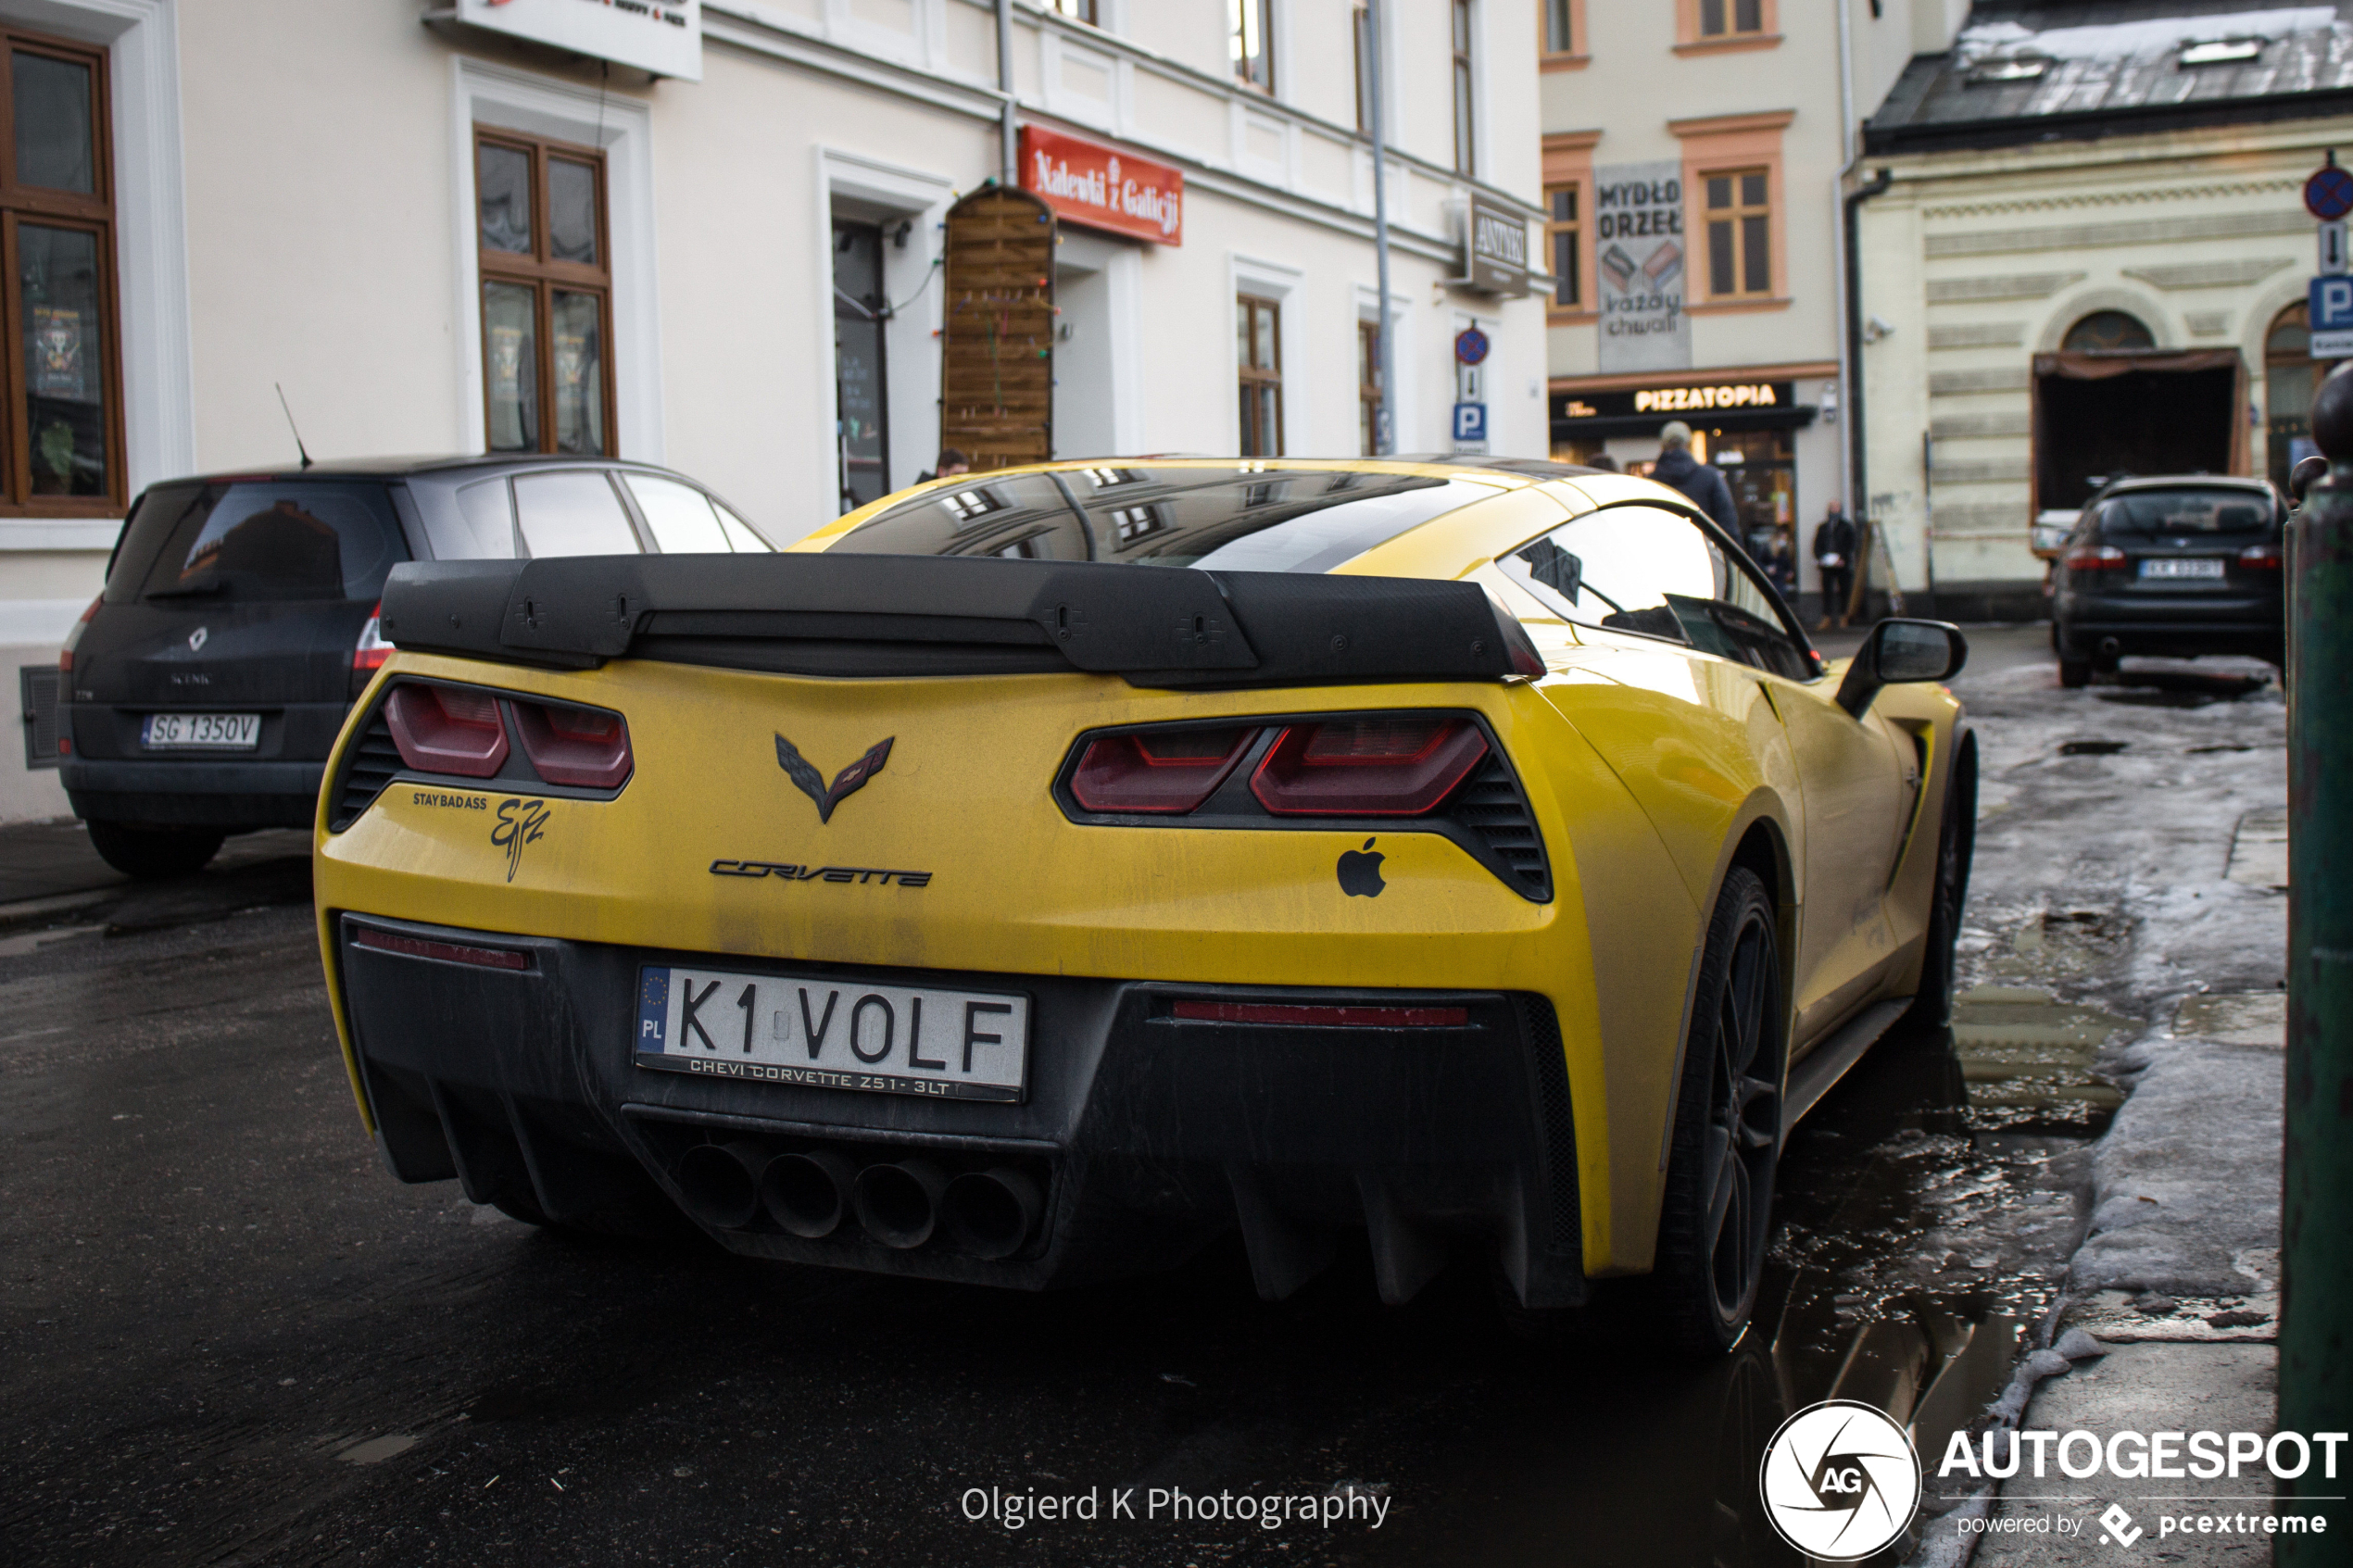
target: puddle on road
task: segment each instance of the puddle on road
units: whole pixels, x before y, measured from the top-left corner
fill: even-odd
[[[2082,1137],[2096,1136],[2123,1099],[2121,1090],[2094,1072],[2094,1060],[2107,1043],[2139,1027],[2133,1022],[2088,1005],[2062,1003],[2042,989],[1987,985],[1957,998],[1954,1033],[1970,1108],[1982,1125],[2064,1133]]]

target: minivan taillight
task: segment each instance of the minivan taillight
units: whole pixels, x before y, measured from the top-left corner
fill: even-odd
[[[1477,725],[1459,718],[1401,717],[1353,719],[1295,724],[1284,730],[1251,781],[1253,794],[1268,811],[1278,815],[1415,816],[1436,807],[1488,753],[1488,742]]]
[[[2280,571],[2283,567],[2283,554],[2279,545],[2266,544],[2249,546],[2242,550],[2238,557],[2239,565],[2244,569],[2259,571]]]
[[[1088,745],[1071,778],[1071,794],[1085,809],[1101,812],[1178,813],[1198,809],[1225,779],[1260,730],[1255,725],[1215,729],[1132,733],[1101,737]]]
[[[381,632],[381,600],[371,610],[359,636],[352,658],[349,681],[350,696],[357,698],[395,649],[393,645],[383,638]]]
[[[2126,564],[2126,554],[2119,547],[2108,545],[2080,545],[2069,548],[2064,557],[2065,563],[2072,571],[2089,571],[2122,570]]]
[[[495,698],[484,693],[410,684],[396,687],[384,709],[389,728],[404,764],[418,771],[468,777],[488,777],[497,773],[510,749]]]
[[[603,710],[514,699],[510,704],[525,755],[543,781],[556,784],[599,788],[616,788],[630,777],[634,763],[625,722],[619,714]]]
[[[74,668],[75,650],[103,603],[103,594],[92,602],[69,631],[62,646],[58,662],[60,675],[72,674]]]

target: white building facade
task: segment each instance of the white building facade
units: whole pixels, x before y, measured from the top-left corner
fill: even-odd
[[[0,652],[37,671],[97,590],[127,504],[158,479],[286,463],[299,433],[317,459],[507,449],[598,451],[671,465],[710,483],[774,538],[787,540],[931,467],[938,445],[941,220],[954,200],[1004,171],[1007,65],[1014,120],[1182,181],[1182,230],[1173,244],[1063,221],[1056,268],[1055,450],[1063,457],[1150,452],[1333,456],[1365,451],[1378,289],[1364,9],[1349,0],[0,0],[0,31],[15,58],[19,167],[0,187],[9,234],[50,246],[38,281],[31,247],[7,313],[8,466],[0,494]],[[1470,203],[1533,224],[1541,216],[1534,0],[1384,0],[1396,451],[1449,450],[1459,392],[1453,341],[1473,326],[1493,345],[1477,382],[1496,454],[1545,452],[1543,300],[1463,285]],[[28,753],[0,761],[0,821],[65,811],[28,728]]]

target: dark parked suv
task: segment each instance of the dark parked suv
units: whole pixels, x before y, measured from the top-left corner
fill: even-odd
[[[132,877],[177,876],[201,868],[233,832],[310,824],[324,764],[348,707],[389,651],[378,635],[377,603],[388,571],[399,561],[650,552],[771,551],[774,546],[716,497],[679,475],[641,465],[591,458],[501,457],[342,463],[174,481],[151,486],[135,502],[108,566],[105,591],[70,634],[60,659],[59,750],[62,782],[101,856]]]
[[[2266,480],[2196,475],[2120,480],[2105,486],[2085,507],[2057,564],[2052,633],[2064,686],[2084,686],[2095,670],[2112,671],[2122,656],[2241,655],[2284,663],[2284,593],[2281,553],[2287,504]]]

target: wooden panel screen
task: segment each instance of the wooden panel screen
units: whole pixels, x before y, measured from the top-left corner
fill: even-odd
[[[944,273],[946,310],[942,335],[941,445],[964,451],[976,472],[1051,458],[1052,452],[1054,217],[1043,200],[1025,191],[991,184],[960,200],[947,215]]]

